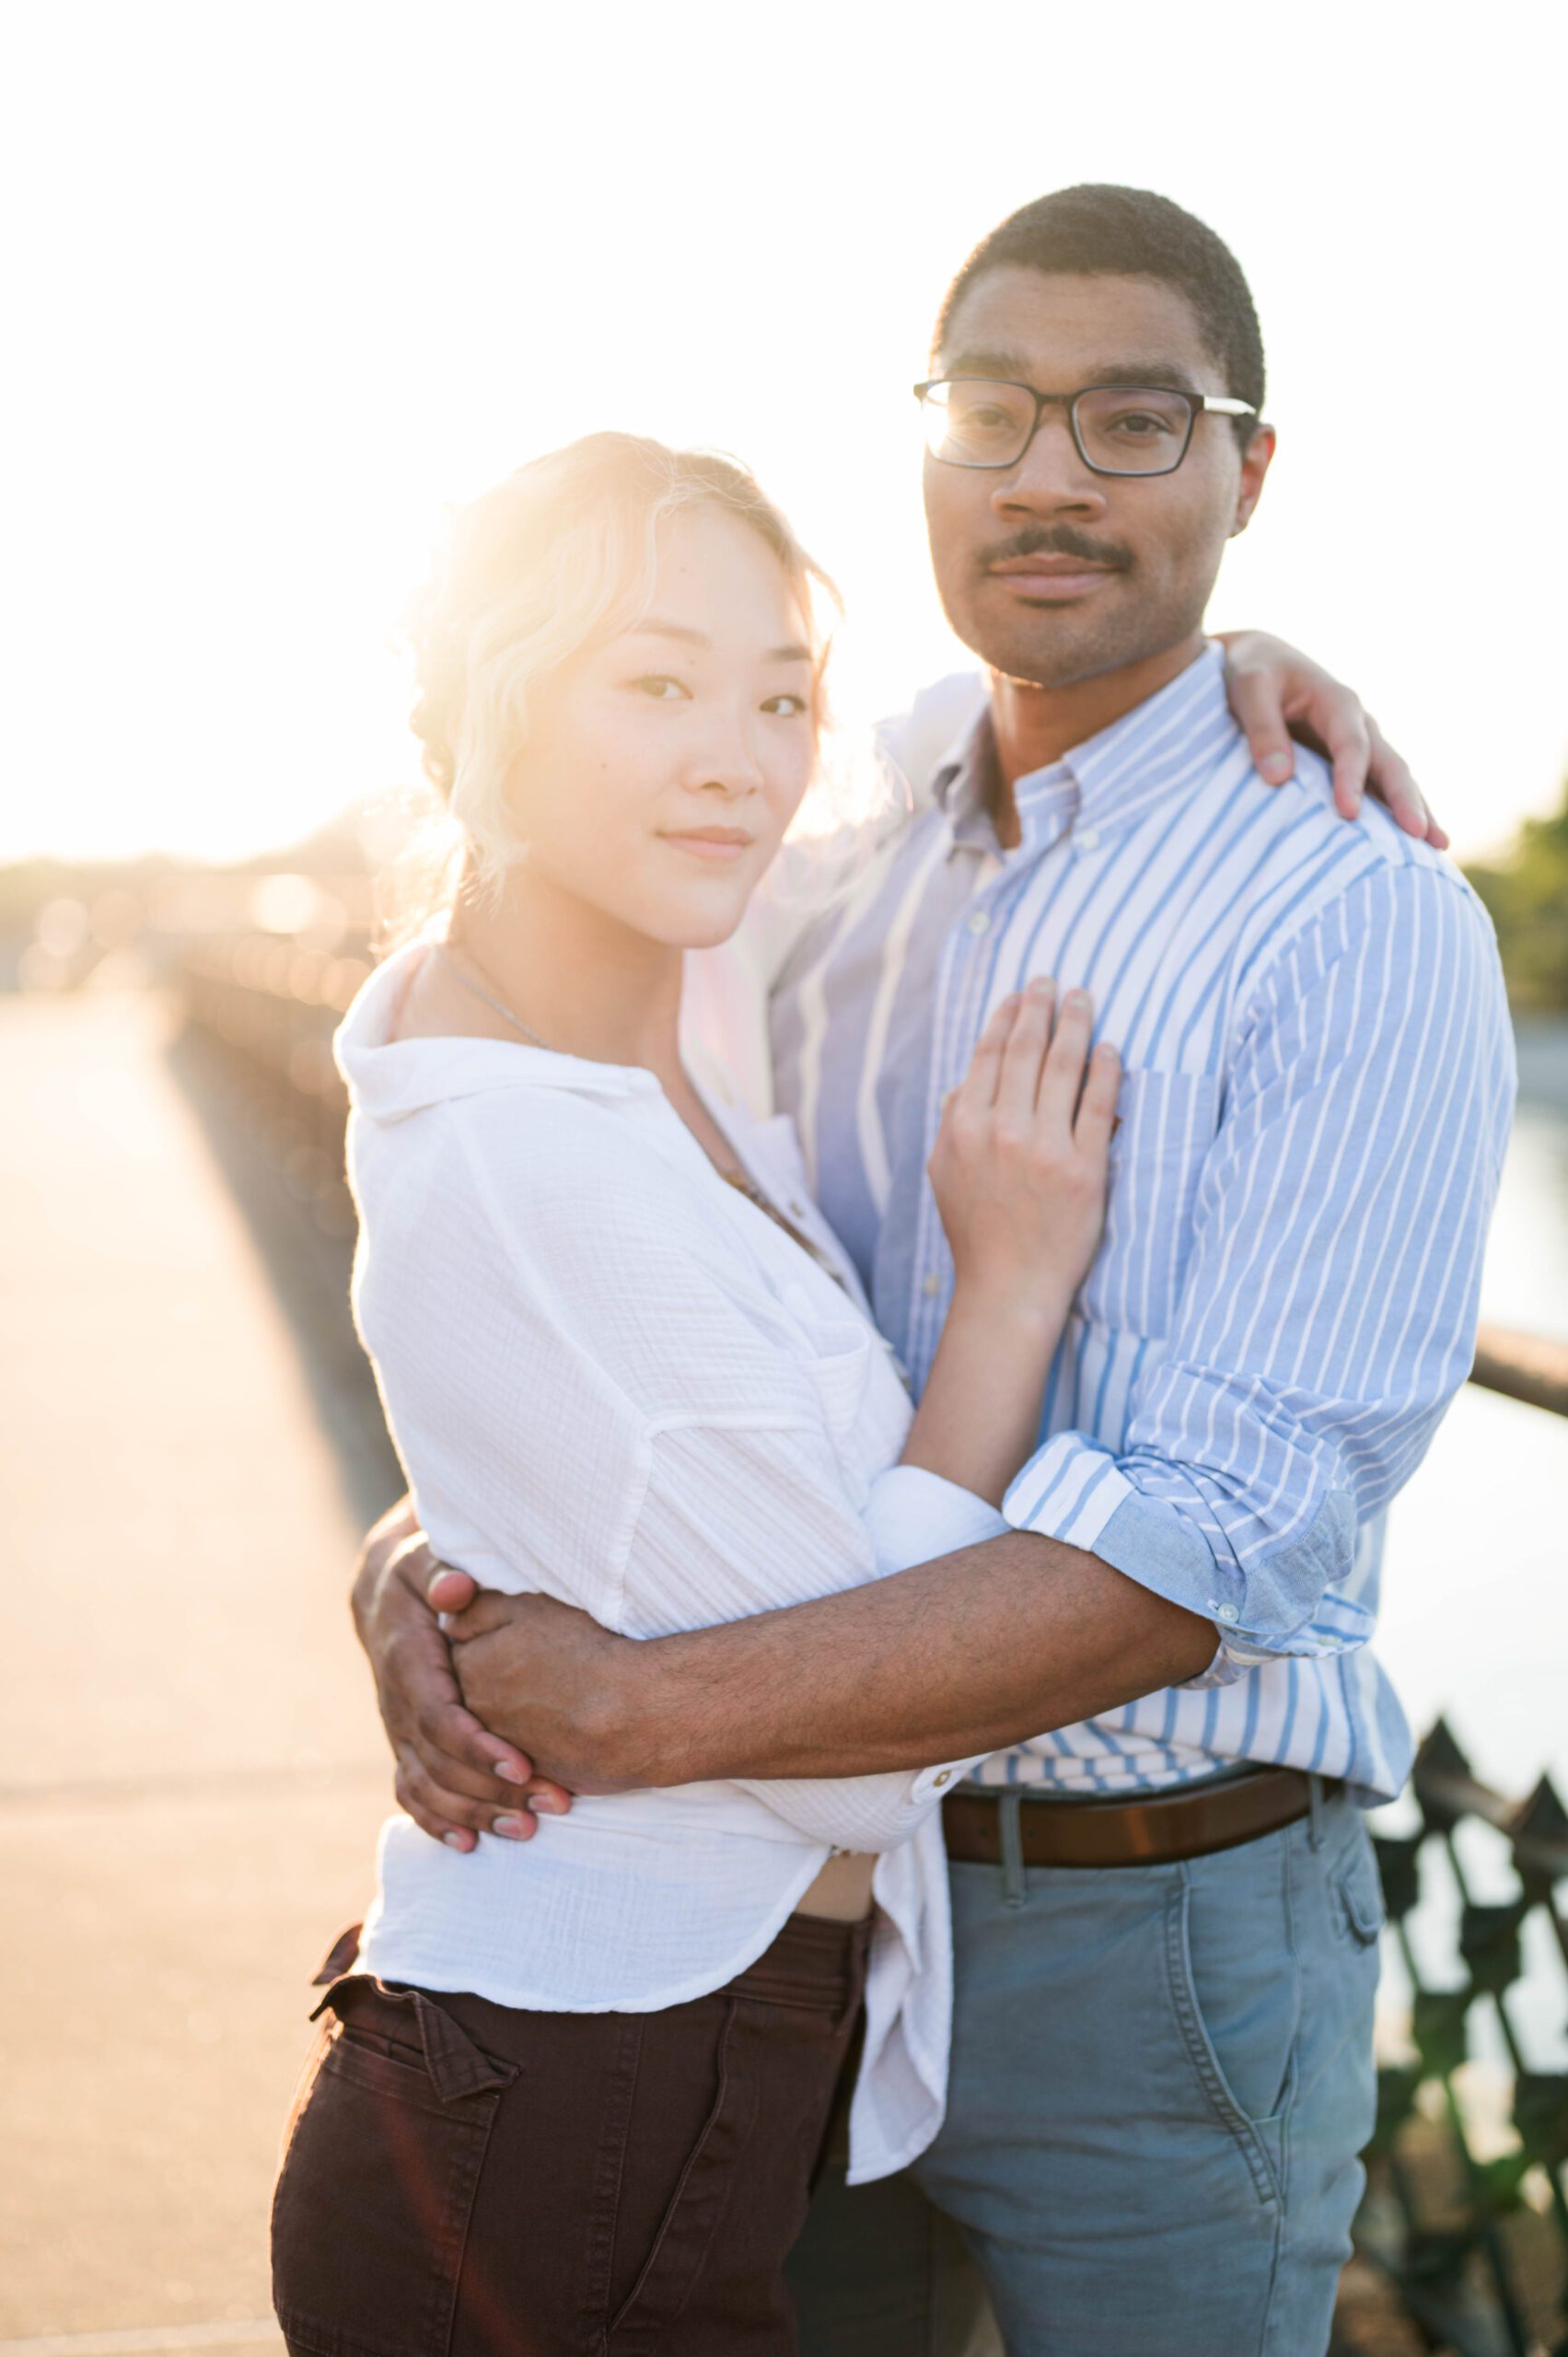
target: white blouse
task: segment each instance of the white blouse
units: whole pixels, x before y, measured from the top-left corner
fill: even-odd
[[[1004,1529],[1000,1515],[971,1494],[897,1461],[912,1413],[900,1372],[872,1323],[853,1270],[811,1201],[792,1127],[715,1102],[714,1113],[756,1179],[831,1264],[835,1278],[715,1171],[650,1074],[485,1039],[387,1039],[414,947],[390,958],[364,987],[338,1035],[338,1058],[351,1093],[350,1171],[361,1223],[354,1287],[355,1315],[424,1528],[439,1556],[495,1590],[548,1593],[634,1639],[708,1626],[852,1587]],[[935,2135],[945,2103],[950,2008],[948,1896],[936,1803],[970,1763],[852,1779],[718,1782],[576,1801],[525,1845],[486,1835],[464,1856],[397,1815],[386,1824],[360,1965],[378,1977],[546,2011],[657,2010],[718,1989],[764,1952],[833,1849],[878,1852],[864,2061],[852,2112],[852,2178],[861,2182],[901,2168]]]

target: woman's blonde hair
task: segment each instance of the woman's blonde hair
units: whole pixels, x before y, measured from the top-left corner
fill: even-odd
[[[540,684],[591,640],[625,629],[647,608],[654,587],[658,527],[672,515],[701,506],[716,507],[746,522],[778,557],[807,624],[819,733],[824,722],[822,675],[830,639],[823,609],[839,610],[837,591],[748,470],[728,457],[706,451],[676,451],[650,438],[602,431],[530,462],[454,516],[431,580],[412,609],[410,633],[417,661],[417,696],[412,717],[427,772],[460,832],[468,888],[494,887],[524,847],[512,821],[507,785],[528,737],[530,701]]]

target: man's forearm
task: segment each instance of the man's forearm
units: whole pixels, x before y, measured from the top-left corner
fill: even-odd
[[[614,1649],[603,1724],[614,1758],[605,1763],[618,1783],[663,1784],[730,1777],[840,1776],[914,1768],[990,1750],[1101,1713],[1198,1674],[1210,1664],[1216,1642],[1212,1623],[1170,1604],[1087,1552],[1029,1533],[1011,1533],[862,1588],[740,1622]]]

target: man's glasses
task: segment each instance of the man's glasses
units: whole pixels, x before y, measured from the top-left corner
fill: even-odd
[[[922,407],[927,446],[933,457],[946,464],[997,470],[1016,464],[1030,445],[1047,407],[1065,407],[1076,450],[1086,466],[1098,473],[1121,476],[1155,476],[1175,471],[1186,455],[1199,413],[1209,412],[1236,418],[1259,414],[1243,401],[1155,387],[1098,386],[1069,394],[1042,394],[1027,384],[965,377],[926,381],[913,388]]]

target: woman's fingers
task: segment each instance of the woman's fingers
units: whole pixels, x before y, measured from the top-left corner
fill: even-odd
[[[399,1805],[432,1837],[465,1852],[472,1849],[481,1831],[516,1840],[528,1840],[538,1830],[533,1817],[514,1796],[501,1807],[452,1788],[444,1779],[453,1771],[444,1764],[438,1775],[411,1745],[400,1748],[394,1786]]]
[[[1370,745],[1369,783],[1373,791],[1385,802],[1400,829],[1439,849],[1448,848],[1449,836],[1432,813],[1407,763],[1388,741],[1375,720],[1368,716]]]
[[[1074,1142],[1081,1152],[1098,1160],[1106,1157],[1114,1130],[1121,1071],[1119,1051],[1108,1042],[1100,1042],[1092,1052],[1074,1126]]]
[[[1295,761],[1278,677],[1269,671],[1249,668],[1232,658],[1227,663],[1227,694],[1234,714],[1246,735],[1254,769],[1271,784],[1282,784],[1294,774]]]
[[[478,1833],[490,1832],[505,1839],[527,1840],[537,1831],[536,1814],[561,1815],[570,1806],[571,1796],[548,1780],[535,1779],[518,1792],[486,1787],[458,1761],[423,1753],[415,1743],[399,1746],[395,1788],[399,1803],[432,1837],[465,1852],[472,1848]]]
[[[519,1795],[521,1803],[537,1815],[565,1815],[572,1805],[573,1794],[560,1784],[545,1778],[533,1778]]]
[[[520,1788],[532,1775],[531,1763],[517,1747],[492,1734],[463,1703],[448,1664],[447,1676],[438,1683],[432,1679],[417,1687],[408,1683],[402,1692],[397,1734],[411,1732],[423,1749],[464,1763],[468,1769]]]
[[[1354,819],[1360,813],[1372,759],[1372,738],[1366,716],[1357,702],[1353,712],[1340,716],[1333,730],[1324,729],[1324,737],[1332,766],[1334,805],[1342,817]]]
[[[433,1610],[449,1614],[460,1611],[472,1602],[479,1592],[478,1585],[471,1575],[448,1566],[441,1565],[430,1580],[425,1590],[426,1599]]]
[[[1034,1115],[1043,1063],[1051,1043],[1054,985],[1050,978],[1035,978],[1015,1004],[1016,1011],[1002,1053],[995,1094],[996,1111],[1026,1135]]]
[[[1051,1040],[1040,1073],[1038,1097],[1038,1118],[1049,1123],[1065,1145],[1072,1139],[1074,1116],[1092,1034],[1093,1010],[1091,995],[1079,988],[1068,991],[1062,999]]]
[[[1005,1049],[1021,1003],[1017,995],[1013,993],[1000,1002],[982,1030],[963,1081],[954,1094],[964,1111],[987,1110],[995,1103]]]

